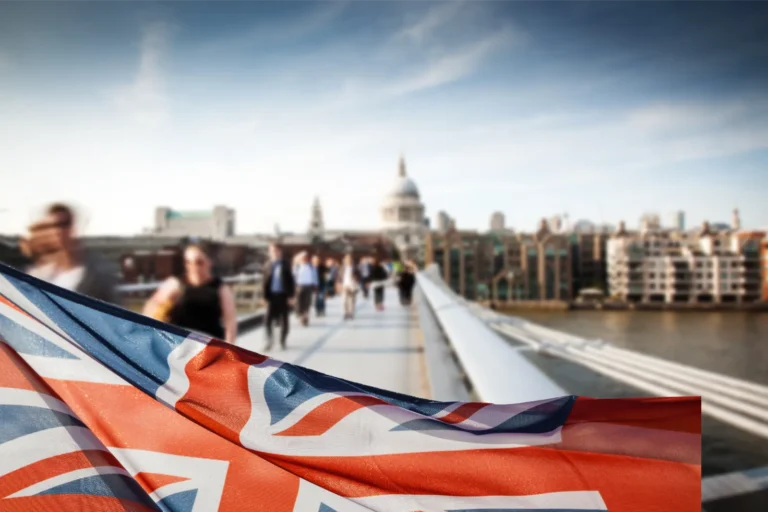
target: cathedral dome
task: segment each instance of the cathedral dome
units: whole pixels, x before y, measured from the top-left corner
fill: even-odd
[[[401,157],[399,165],[399,172],[397,177],[387,195],[391,198],[412,198],[419,199],[419,193],[416,184],[406,174],[405,163],[402,157]]]

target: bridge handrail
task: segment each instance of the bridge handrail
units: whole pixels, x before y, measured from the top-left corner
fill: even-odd
[[[162,283],[160,280],[155,282],[131,284],[125,284],[117,287],[118,292],[123,293],[150,291],[157,289]],[[261,274],[257,273],[252,274],[242,274],[234,276],[229,276],[222,279],[225,283],[232,284],[238,284],[252,281],[256,282],[261,278]]]
[[[566,395],[568,394],[519,352],[515,350],[498,334],[491,329],[471,311],[467,302],[455,294],[444,282],[439,275],[435,264],[417,274],[417,282],[439,322],[463,368],[481,400],[496,403],[516,403],[534,401]]]

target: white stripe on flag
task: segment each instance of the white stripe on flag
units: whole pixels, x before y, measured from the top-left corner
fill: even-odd
[[[303,479],[300,479],[298,492],[294,506],[293,512],[319,511],[323,505],[332,509],[336,512],[368,512],[370,509],[360,505],[351,500],[338,495]]]
[[[62,426],[36,432],[0,444],[0,476],[6,474],[33,463],[52,457],[84,450],[96,450],[107,451],[103,444],[87,428],[70,426],[66,427]]]
[[[144,450],[121,448],[110,448],[111,452],[125,468],[134,476],[141,472],[156,473],[187,478],[184,486],[172,484],[158,488],[150,496],[154,499],[160,499],[184,490],[196,489],[197,493],[192,512],[205,512],[219,510],[221,498],[223,492],[230,461],[196,457],[182,456]]]
[[[189,389],[190,383],[186,371],[187,363],[205,349],[210,338],[205,338],[201,336],[190,334],[183,342],[172,350],[169,354],[167,360],[170,370],[170,375],[164,384],[157,389],[156,394],[157,400],[174,409],[178,400],[185,395]]]
[[[81,479],[95,476],[116,474],[125,476],[131,479],[131,477],[123,468],[112,466],[104,466],[100,467],[94,467],[81,469],[62,474],[36,483],[6,498],[15,498],[32,496],[44,492],[57,486]]]
[[[31,390],[14,388],[0,387],[0,405],[16,405],[36,407],[53,410],[76,417],[73,411],[63,402],[58,399],[48,395]]]
[[[421,510],[438,511],[458,509],[497,509],[534,510],[608,510],[598,491],[571,491],[523,496],[493,496],[463,497],[432,495],[385,495],[366,498],[358,498],[354,501],[372,510],[379,511],[402,510]]]

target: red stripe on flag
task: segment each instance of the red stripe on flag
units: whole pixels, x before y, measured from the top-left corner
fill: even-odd
[[[54,380],[46,380],[50,385],[102,442],[109,447],[137,449],[177,455],[229,461],[225,485],[219,509],[234,512],[292,512],[299,487],[298,478],[240,446],[209,431],[156,401],[136,388],[130,386]],[[226,400],[216,392],[218,386],[210,390],[214,400]],[[45,510],[58,510],[54,507]]]
[[[248,371],[250,366],[259,364],[265,361],[267,357],[243,349],[239,347],[213,339],[204,349],[187,364],[186,371],[190,384],[188,391],[176,404],[176,409],[180,412],[209,429],[229,439],[239,439],[240,432],[250,418],[251,408],[250,394],[248,388]],[[225,389],[226,393],[216,392]]]
[[[531,447],[527,448],[475,450],[350,457],[289,457],[263,453],[261,455],[293,473],[335,493],[347,497],[361,497],[390,494],[414,494],[460,496],[508,495],[528,495],[566,491],[599,490],[610,512],[691,511],[701,506],[700,466],[666,461],[583,452]]]
[[[152,493],[157,489],[166,485],[183,481],[189,480],[189,478],[155,473],[140,472],[133,477],[142,487],[147,493]]]
[[[0,341],[0,387],[4,387],[36,391],[41,393],[50,394],[48,389],[42,382],[37,375],[27,364],[10,346]]]
[[[566,424],[571,425],[579,423],[608,423],[652,429],[701,434],[701,397],[642,398],[622,399],[598,399],[578,397],[568,417]]]
[[[0,512],[19,512],[42,511],[71,512],[93,511],[104,512],[155,512],[150,509],[136,502],[109,497],[80,494],[67,494],[65,495],[47,495],[8,499],[0,501]]]
[[[391,405],[382,400],[371,396],[363,395],[361,396],[340,396],[323,403],[307,414],[294,425],[274,435],[279,436],[315,436],[323,434],[349,414],[359,409],[375,405]]]
[[[41,481],[66,473],[77,470],[95,467],[122,467],[115,457],[108,452],[97,450],[86,450],[84,451],[74,452],[51,457],[25,466],[0,477],[0,498],[11,495]]]
[[[467,403],[462,405],[447,415],[439,419],[440,422],[451,424],[457,424],[463,422],[475,413],[488,405],[487,403],[476,402],[472,403]]]

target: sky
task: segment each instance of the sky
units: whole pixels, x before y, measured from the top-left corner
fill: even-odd
[[[401,153],[430,216],[446,210],[462,229],[486,229],[492,211],[504,212],[509,227],[533,231],[542,217],[565,213],[572,219],[635,226],[643,212],[656,212],[669,224],[673,211],[685,210],[687,225],[730,220],[732,208],[739,207],[745,228],[768,228],[768,2],[372,2],[109,2],[0,2],[0,233],[21,233],[46,202],[71,201],[84,213],[81,228],[85,234],[137,234],[152,225],[155,206],[201,210],[220,204],[237,209],[236,232],[306,231],[314,197],[320,197],[327,228],[376,229],[383,195],[392,187]]]

